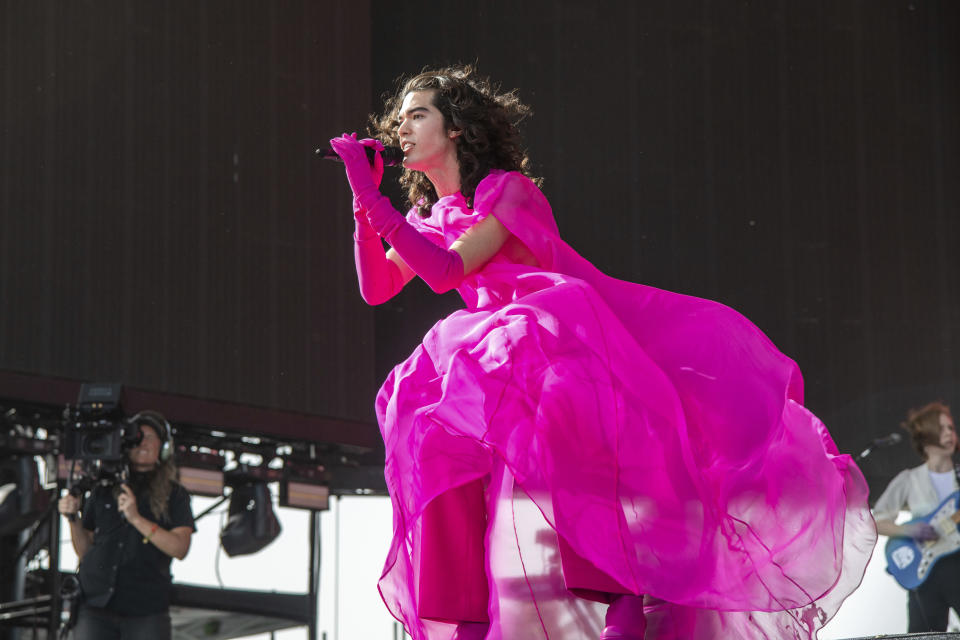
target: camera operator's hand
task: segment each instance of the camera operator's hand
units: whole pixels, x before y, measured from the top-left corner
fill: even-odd
[[[78,514],[80,507],[80,498],[69,493],[68,493],[58,500],[58,509],[59,513],[69,518]]]
[[[93,532],[85,530],[78,515],[81,504],[81,497],[68,493],[59,499],[58,504],[58,509],[59,513],[67,517],[69,524],[69,528],[72,542],[76,553],[79,558],[83,557],[92,545],[93,537]]]
[[[136,498],[131,488],[126,484],[121,484],[121,492],[118,496],[117,501],[118,509],[123,515],[129,523],[133,524],[140,516],[137,506]]]

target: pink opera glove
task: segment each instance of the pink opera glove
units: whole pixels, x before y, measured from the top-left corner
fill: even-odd
[[[364,301],[371,305],[377,305],[387,301],[399,292],[405,284],[398,266],[386,256],[380,237],[369,223],[365,210],[358,211],[355,198],[355,208],[354,256],[360,291]]]
[[[374,230],[391,244],[407,265],[415,272],[437,293],[445,292],[457,286],[464,277],[464,269],[461,257],[455,252],[438,247],[415,230],[378,190],[363,146],[354,136],[346,135],[330,140],[331,146],[344,162],[347,178],[360,209],[367,211],[367,217]],[[359,220],[357,234],[367,231],[361,229]]]
[[[355,213],[369,209],[381,195],[378,188],[383,172],[383,161],[379,153],[375,154],[375,160],[374,167],[370,167],[364,146],[371,146],[376,149],[383,149],[378,141],[358,141],[355,134],[344,134],[340,137],[329,140],[331,147],[343,161],[348,181],[354,196],[354,209]]]
[[[360,209],[367,211],[367,217],[374,230],[391,244],[407,265],[415,272],[437,293],[442,293],[456,287],[464,277],[464,269],[461,257],[455,252],[438,247],[415,230],[379,191],[362,144],[354,136],[344,135],[330,141],[331,146],[344,162],[347,178]],[[358,218],[357,238],[366,231]]]
[[[374,155],[374,163],[370,168],[374,184],[378,188],[381,183],[384,172],[384,166],[383,159],[380,153]],[[362,222],[366,225],[366,209],[362,207],[356,195],[353,196],[353,206],[354,214],[359,226],[362,217]],[[362,146],[372,148],[379,152],[384,150],[383,144],[378,140],[367,138],[358,141]],[[356,134],[352,134],[351,137],[356,138]]]
[[[382,242],[379,236],[370,228],[371,236],[361,239],[355,234],[354,253],[360,291],[364,301],[371,305],[377,305],[387,301],[399,292],[403,287],[405,283],[398,267],[395,263],[386,257]],[[357,228],[357,234],[359,234],[361,224],[358,219]]]
[[[434,244],[415,229],[391,204],[387,198],[381,195],[378,201],[368,208],[367,218],[374,230],[391,245],[409,267],[426,282],[435,293],[443,293],[459,285],[465,276],[462,258],[456,251],[445,249]]]
[[[387,258],[381,241],[375,230],[371,227],[366,215],[367,211],[358,195],[358,188],[379,194],[378,187],[382,179],[384,167],[380,153],[375,154],[373,167],[368,161],[364,147],[370,147],[382,152],[383,146],[378,140],[370,139],[357,140],[355,133],[330,140],[331,146],[344,162],[349,182],[354,193],[353,210],[355,220],[354,245],[355,262],[361,294],[364,300],[371,305],[380,304],[388,300],[401,290],[404,284],[400,271],[396,264]]]

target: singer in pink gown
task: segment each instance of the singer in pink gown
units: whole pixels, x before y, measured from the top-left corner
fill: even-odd
[[[524,109],[512,93],[499,93],[465,67],[423,72],[405,83],[379,123],[378,138],[404,147],[405,182],[415,205],[404,218],[377,190],[382,164],[371,170],[362,145],[379,146],[348,135],[330,142],[344,160],[355,199],[357,267],[362,294],[371,303],[383,302],[417,274],[438,291],[456,287],[466,306],[436,323],[413,353],[390,373],[377,398],[376,409],[386,448],[385,474],[394,509],[394,534],[379,587],[386,606],[416,640],[547,638],[551,640],[590,638],[813,638],[860,582],[876,539],[864,478],[849,456],[840,454],[823,424],[803,406],[803,383],[798,367],[745,318],[722,304],[609,278],[561,240],[550,206],[535,182],[524,174],[526,158],[517,145],[514,122]],[[508,126],[506,141],[476,133]]]

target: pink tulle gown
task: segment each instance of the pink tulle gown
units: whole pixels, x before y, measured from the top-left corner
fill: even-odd
[[[644,594],[648,638],[709,639],[812,638],[860,582],[876,539],[864,478],[849,456],[841,455],[821,422],[804,408],[801,372],[752,323],[724,305],[606,277],[561,240],[550,207],[538,188],[521,174],[494,171],[478,185],[472,210],[460,194],[441,198],[425,220],[412,212],[407,219],[434,242],[446,247],[485,215],[493,215],[536,256],[538,267],[512,262],[510,244],[458,287],[467,307],[437,322],[409,358],[394,369],[378,394],[377,413],[386,447],[385,473],[394,508],[394,535],[379,587],[386,605],[416,640],[511,639],[577,640],[599,637],[610,594]]]

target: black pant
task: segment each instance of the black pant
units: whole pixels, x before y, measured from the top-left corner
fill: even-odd
[[[82,606],[78,612],[77,622],[72,635],[73,640],[170,640],[172,635],[170,617],[168,612],[144,616],[124,617],[105,610]]]
[[[953,608],[960,615],[960,551],[940,559],[931,571],[926,581],[916,589],[908,592],[908,633],[939,631],[947,631],[949,609]]]

